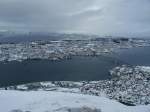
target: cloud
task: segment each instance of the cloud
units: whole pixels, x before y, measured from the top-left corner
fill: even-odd
[[[79,33],[77,32],[91,33],[103,35],[128,35],[132,34],[137,35],[141,34],[142,35],[150,33],[150,1],[148,0],[0,0],[0,29],[3,30],[19,30],[17,29],[28,30],[46,31],[55,32],[74,32]]]

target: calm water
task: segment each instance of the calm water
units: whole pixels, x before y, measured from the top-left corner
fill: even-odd
[[[20,62],[12,61],[14,62],[4,63],[0,62],[0,86],[1,86],[24,83],[30,82],[43,81],[49,81],[60,80],[71,81],[92,80],[101,80],[110,78],[109,71],[111,69],[116,66],[121,64],[140,65],[150,65],[150,47],[147,47],[143,48],[135,48],[123,50],[118,51],[118,53],[114,55],[107,57],[109,56],[89,57],[74,57],[70,60],[58,61],[57,62],[45,60],[31,60]]]
[[[0,63],[0,82],[1,86],[4,85],[16,84],[30,82],[40,81],[57,80],[69,80],[73,81],[90,80],[101,80],[110,78],[108,69],[109,70],[114,67],[118,64],[114,59],[110,57],[105,57],[101,56],[99,57],[73,57],[71,60],[57,61],[39,60],[31,60],[20,62],[15,62],[17,61],[6,63]]]
[[[116,56],[116,58],[120,60],[125,63],[132,65],[141,65],[150,66],[150,47],[139,47],[137,48],[133,48],[129,49],[119,50],[119,51]]]

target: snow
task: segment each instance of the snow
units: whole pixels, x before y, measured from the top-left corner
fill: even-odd
[[[72,93],[59,92],[45,91],[24,91],[6,90],[0,90],[0,111],[3,112],[13,112],[12,110],[18,109],[19,110],[23,110],[20,112],[28,112],[26,111],[33,112],[79,112],[78,109],[82,108],[99,109],[99,111],[91,111],[94,112],[104,112],[150,112],[150,105],[144,106],[136,106],[130,107],[132,106],[126,106],[120,103],[113,100],[107,99],[109,98],[95,96],[89,95],[78,94]],[[76,108],[76,111],[68,111],[72,109],[75,110]],[[92,112],[90,111],[83,111],[86,112]]]
[[[86,39],[81,39],[77,40],[71,39],[67,39],[55,41],[46,41],[42,40],[29,42],[25,43],[19,43],[9,44],[11,43],[4,44],[4,43],[0,45],[0,61],[21,61],[29,59],[48,59],[53,61],[56,60],[63,60],[70,59],[70,57],[75,55],[78,56],[78,55],[83,56],[89,56],[102,55],[114,53],[120,49],[125,49],[135,47],[141,47],[150,46],[150,44],[148,40],[142,40],[132,39],[132,41],[125,41],[119,38],[116,38],[115,40],[111,38],[98,38],[94,36],[93,35],[93,39],[88,39],[86,35]],[[79,37],[74,36],[77,38]],[[83,36],[78,36],[81,37]]]
[[[114,99],[120,102],[124,103],[128,105],[145,105],[150,104],[150,67],[146,66],[135,66],[121,65],[123,66],[113,68],[110,72],[112,78],[108,80],[103,80],[95,82],[89,82],[81,87],[80,88],[82,93],[86,94],[95,95],[101,96],[101,91],[108,97],[111,99]]]
[[[140,67],[142,71],[147,72],[149,72],[150,74],[150,67],[148,66],[137,66]]]

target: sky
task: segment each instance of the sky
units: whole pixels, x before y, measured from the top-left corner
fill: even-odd
[[[116,35],[133,36],[131,35],[138,36],[150,36],[150,0],[0,0],[0,31],[10,30],[19,31],[44,31],[53,32],[76,33],[95,34],[104,35]]]

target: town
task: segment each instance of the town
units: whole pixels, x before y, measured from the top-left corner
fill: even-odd
[[[37,60],[39,59],[58,60],[70,59],[73,56],[96,56],[108,54],[116,52],[119,49],[125,49],[135,47],[139,47],[150,46],[150,41],[146,39],[141,39],[129,38],[131,39],[125,38],[91,38],[93,39],[88,39],[84,40],[80,39],[79,40],[67,39],[51,41],[35,41],[23,43],[1,43],[0,46],[0,61],[21,61],[29,59]]]

